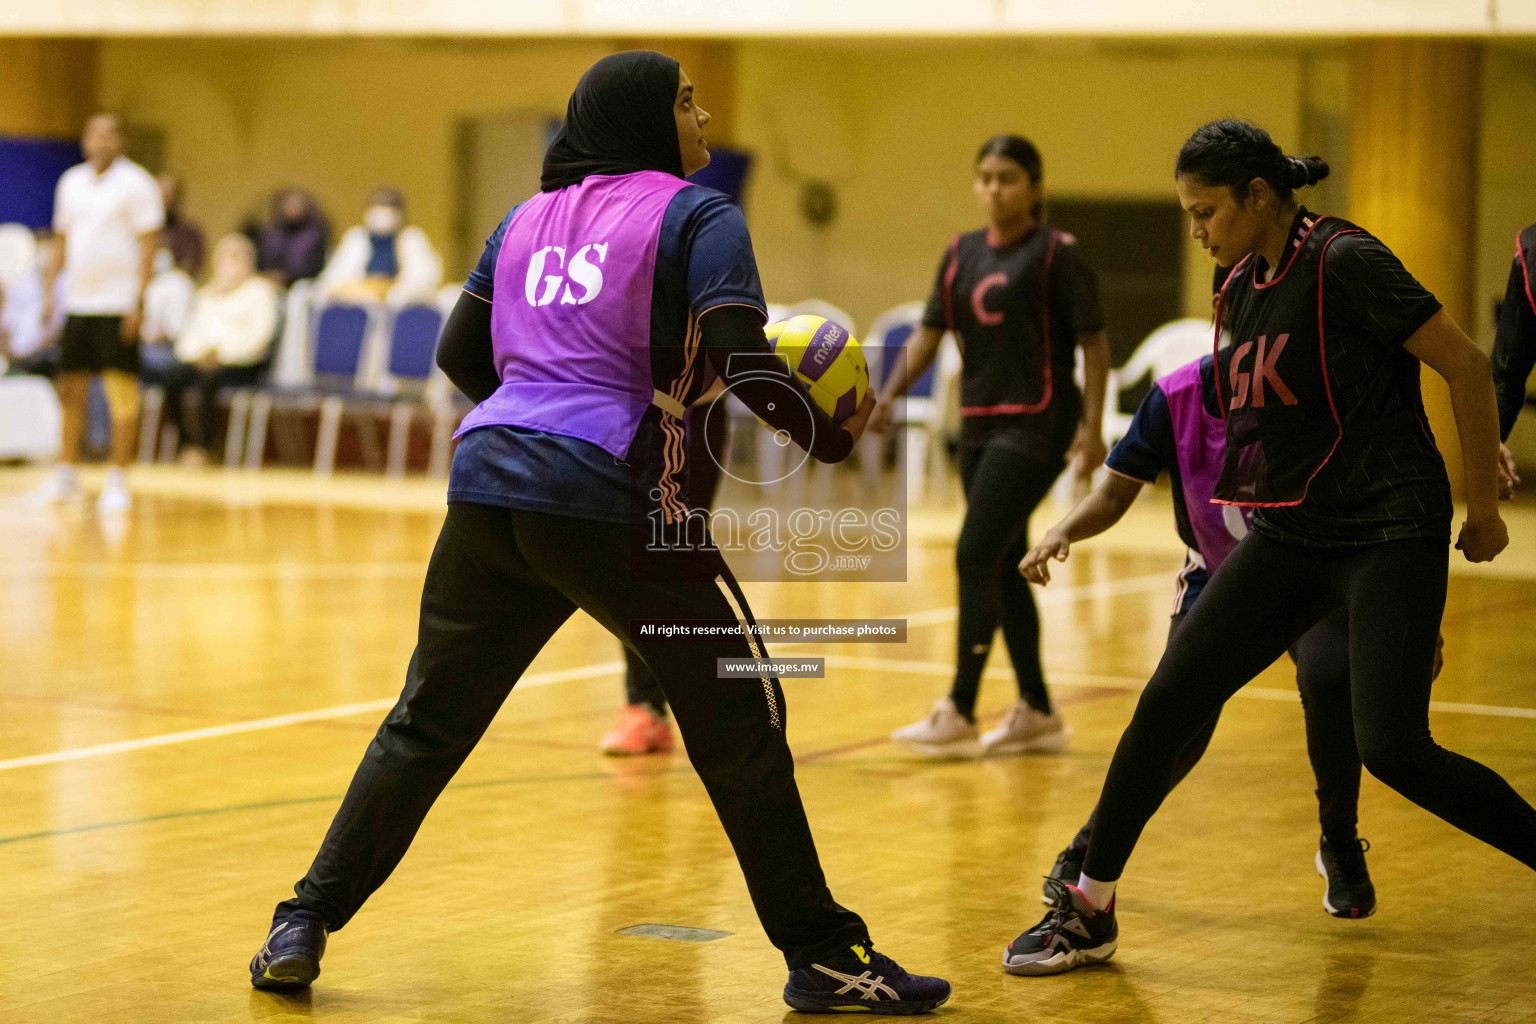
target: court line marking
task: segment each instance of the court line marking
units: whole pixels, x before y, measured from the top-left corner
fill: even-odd
[[[883,670],[892,669],[913,674],[948,676],[954,673],[954,665],[946,663],[834,655],[827,655],[824,661],[828,667]],[[1146,680],[1133,677],[1111,676],[1052,669],[1048,671],[1051,687],[1086,687],[1116,689],[1138,693],[1146,686]],[[1536,719],[1536,708],[1529,708],[1431,700],[1429,710],[1441,713]],[[1238,690],[1234,696],[1247,699],[1299,703],[1300,697],[1297,690],[1268,687],[1255,687],[1250,685]],[[984,678],[1014,679],[1010,669],[992,668],[984,672]]]
[[[64,762],[203,739],[239,734],[390,709],[399,701],[398,696],[210,727],[164,734],[1,761],[0,770]],[[538,687],[568,681],[609,675],[623,670],[624,662],[612,661],[583,667],[533,674],[518,681],[517,687]]]
[[[116,742],[0,761],[0,771],[73,761],[131,751],[386,710],[398,703],[399,696]],[[1161,573],[1047,590],[1037,595],[1038,603],[1048,605],[1145,592],[1167,584],[1168,575]],[[915,674],[946,675],[953,673],[953,666],[945,663],[828,655],[827,664],[833,667],[895,669]],[[615,661],[525,676],[516,686],[528,688],[619,673],[624,668],[623,662]],[[1536,709],[1431,701],[1431,711],[1536,719]],[[1099,682],[1075,683],[1063,678],[1058,685],[1098,685],[1138,692],[1145,684],[1145,680],[1052,671],[1052,685],[1060,675]],[[952,607],[925,610],[906,616],[910,628],[953,621],[958,611]],[[1300,700],[1295,691],[1246,687],[1237,693],[1249,699]],[[984,673],[991,678],[1012,678],[1008,670],[992,669]],[[775,644],[776,648],[807,646],[809,642]]]
[[[0,761],[0,771],[65,762],[143,749],[387,710],[397,704],[398,696],[210,727],[164,734]],[[1052,604],[1152,590],[1153,585],[1166,586],[1169,578],[1166,573],[1066,587],[1037,595],[1041,604]],[[622,662],[614,661],[570,669],[535,674],[518,680],[517,687],[526,688],[617,673],[625,669]],[[908,624],[922,626],[954,620],[958,610],[952,607],[919,611],[908,617]],[[800,646],[776,643],[775,647]]]

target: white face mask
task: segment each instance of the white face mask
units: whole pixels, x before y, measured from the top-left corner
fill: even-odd
[[[403,218],[401,213],[396,207],[384,205],[377,205],[366,208],[363,218],[363,224],[370,233],[378,235],[391,235],[397,232],[401,227]]]
[[[175,266],[173,254],[167,249],[161,249],[157,251],[154,260],[154,273],[158,275],[166,273],[172,270]]]

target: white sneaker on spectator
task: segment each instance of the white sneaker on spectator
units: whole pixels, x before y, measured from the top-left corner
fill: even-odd
[[[1038,751],[1058,752],[1065,749],[1071,734],[1060,715],[1054,712],[1047,714],[1032,708],[1023,701],[1019,701],[999,726],[983,735],[980,741],[987,756],[1000,756]]]
[[[78,498],[81,492],[78,475],[73,466],[60,464],[43,484],[27,494],[27,503],[37,506],[41,506],[63,502]]]
[[[937,701],[929,715],[917,723],[895,730],[891,735],[892,740],[905,745],[917,752],[931,757],[972,758],[980,756],[982,749],[977,726],[959,714],[952,700],[946,696]]]
[[[104,514],[120,514],[128,511],[131,505],[131,495],[124,481],[122,471],[115,467],[108,470],[97,504],[98,512]]]

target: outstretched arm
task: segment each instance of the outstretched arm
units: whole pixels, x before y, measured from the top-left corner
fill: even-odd
[[[1103,483],[1080,501],[1063,520],[1048,530],[1040,543],[1030,550],[1019,565],[1019,570],[1030,582],[1045,586],[1050,580],[1049,562],[1053,559],[1064,562],[1068,557],[1071,544],[1103,533],[1122,519],[1143,487],[1144,482],[1111,472]]]

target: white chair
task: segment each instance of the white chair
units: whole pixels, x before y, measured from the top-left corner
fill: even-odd
[[[7,285],[20,276],[33,272],[36,266],[36,244],[33,232],[24,225],[17,223],[0,223],[0,286]]]
[[[45,378],[33,376],[0,377],[0,459],[25,459],[42,463],[58,458],[61,445],[62,411],[52,384]]]
[[[901,428],[899,436],[899,456],[905,465],[908,501],[916,502],[926,494],[930,478],[941,476],[943,467],[941,442],[947,422],[957,410],[958,398],[956,384],[963,366],[957,341],[952,333],[945,332],[933,363],[911,387],[894,412],[894,423]],[[889,365],[885,371],[887,375],[894,369]]]
[[[1150,374],[1154,382],[1212,350],[1212,322],[1196,318],[1181,318],[1166,323],[1149,334],[1122,367],[1110,369],[1107,377],[1104,422],[1104,441],[1111,448],[1127,434],[1134,416],[1120,410],[1120,397]],[[1069,468],[1052,487],[1052,500],[1059,505],[1071,504],[1085,495],[1089,485],[1081,484]],[[1081,349],[1076,351],[1075,380],[1081,388],[1085,381],[1084,362]],[[1091,484],[1100,483],[1107,472],[1102,466],[1094,475]]]
[[[1156,380],[1212,351],[1213,329],[1210,321],[1197,318],[1182,318],[1164,324],[1149,334],[1122,367],[1110,369],[1108,378],[1105,440],[1111,445],[1124,437],[1133,416],[1119,411],[1119,395],[1137,384],[1149,374]]]

